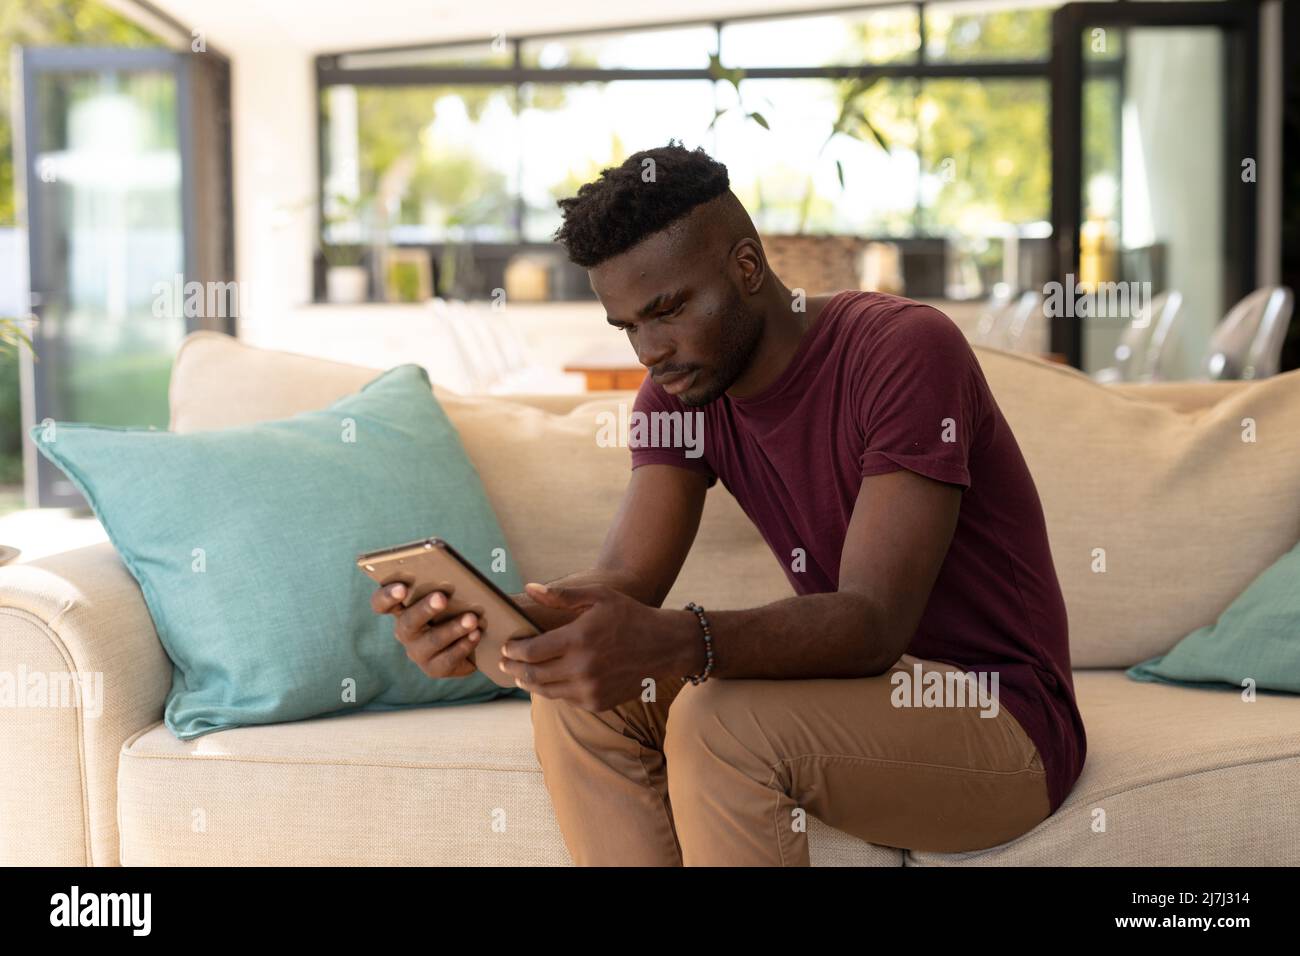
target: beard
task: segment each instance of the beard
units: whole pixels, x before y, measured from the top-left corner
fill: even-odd
[[[718,359],[712,370],[712,376],[704,382],[698,382],[676,397],[686,406],[697,407],[709,404],[716,400],[742,376],[749,367],[761,341],[763,329],[763,318],[747,309],[738,291],[733,287],[720,320]]]

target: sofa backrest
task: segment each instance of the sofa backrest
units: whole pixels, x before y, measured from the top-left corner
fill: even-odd
[[[437,387],[433,390],[457,430],[480,475],[524,580],[547,581],[591,566],[621,500],[630,471],[627,449],[597,445],[602,412],[617,415],[620,402],[631,408],[632,392],[609,392],[570,396],[536,396],[521,400],[463,396]],[[357,390],[380,373],[376,370],[248,346],[218,332],[194,332],[183,342],[174,363],[170,388],[172,431],[193,432],[283,417],[321,407]],[[766,545],[733,498],[719,485],[706,502],[698,537],[665,606],[680,606],[691,600],[719,609],[745,607],[794,593]],[[437,533],[437,529],[415,529],[410,537]]]
[[[1189,631],[1213,621],[1242,589],[1300,538],[1300,371],[1256,382],[1170,385],[1157,388],[1101,386],[1073,369],[982,347],[976,350],[995,397],[1018,440],[1043,501],[1055,565],[1069,612],[1073,663],[1077,667],[1124,667],[1166,651]],[[467,397],[434,388],[478,469],[525,579],[546,580],[591,565],[620,500],[628,477],[628,451],[596,443],[601,417],[631,404],[632,392],[523,398]],[[379,371],[251,347],[216,332],[198,332],[185,339],[174,365],[171,386],[172,430],[190,432],[282,417],[328,404],[369,382]],[[692,600],[721,609],[763,604],[792,594],[781,568],[735,501],[720,484],[710,493],[695,546],[667,603],[671,606]],[[411,529],[413,538],[437,529]]]

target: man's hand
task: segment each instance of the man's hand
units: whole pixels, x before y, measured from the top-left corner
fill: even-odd
[[[395,637],[403,644],[408,658],[418,665],[425,674],[432,678],[466,677],[475,673],[476,667],[470,656],[481,636],[476,615],[468,613],[454,619],[446,619],[448,596],[435,590],[408,608],[401,607],[408,591],[405,585],[395,584],[379,588],[372,594],[371,607],[376,614],[391,614],[395,620]]]
[[[517,685],[530,693],[566,700],[591,712],[606,710],[640,695],[646,679],[679,681],[681,676],[703,668],[704,645],[694,613],[653,608],[605,585],[563,587],[528,584],[526,593],[542,606],[578,612],[576,617],[569,623],[534,637],[513,639],[505,643],[500,668],[515,679]]]

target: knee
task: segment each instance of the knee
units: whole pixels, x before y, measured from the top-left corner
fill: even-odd
[[[664,753],[668,763],[670,782],[691,774],[692,770],[715,766],[719,760],[736,767],[752,761],[757,750],[752,739],[757,726],[753,709],[753,698],[744,690],[747,682],[717,680],[684,687],[674,701],[667,718]]]

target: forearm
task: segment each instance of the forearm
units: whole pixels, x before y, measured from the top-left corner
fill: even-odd
[[[544,584],[559,586],[579,586],[599,584],[608,586],[644,603],[653,603],[643,582],[635,575],[621,570],[596,568],[574,572]],[[578,610],[543,606],[525,592],[510,596],[542,631],[549,631],[568,623],[578,615]]]
[[[867,597],[850,591],[792,597],[753,609],[722,611],[705,610],[713,644],[714,668],[710,678],[798,679],[803,678],[848,678],[872,676],[885,672],[900,656],[898,641]],[[703,633],[694,611],[672,611],[674,623],[671,639],[681,648],[678,660],[682,675],[701,673],[706,663]]]

